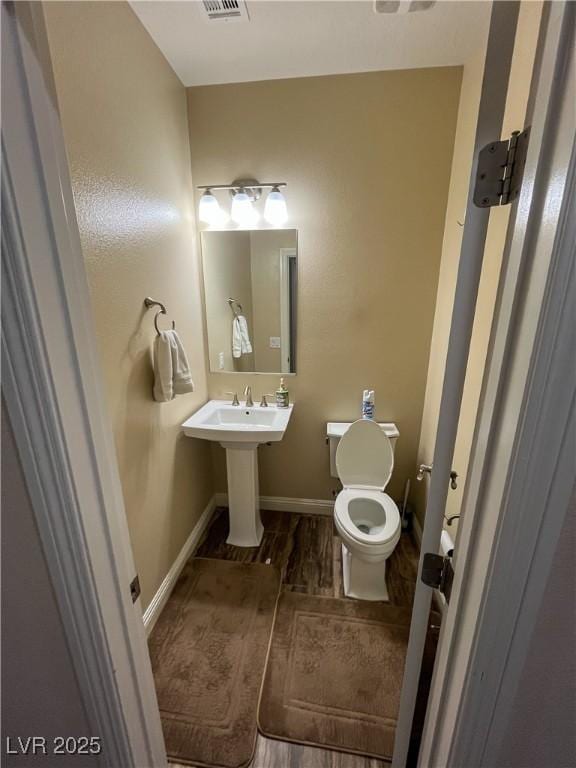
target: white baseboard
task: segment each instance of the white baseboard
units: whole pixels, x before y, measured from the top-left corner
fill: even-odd
[[[184,566],[210,522],[214,510],[216,506],[216,496],[213,496],[202,513],[155,595],[143,615],[143,620],[146,634],[149,635],[169,597]]]
[[[330,500],[307,499],[283,497],[259,496],[259,508],[274,511],[283,511],[304,514],[311,514],[329,516],[333,516],[334,505],[334,501]],[[216,506],[228,506],[228,497],[226,493],[217,493],[215,496]]]

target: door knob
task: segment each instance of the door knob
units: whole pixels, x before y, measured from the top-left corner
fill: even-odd
[[[418,481],[422,481],[425,474],[432,474],[433,465],[421,464],[418,471],[417,478]],[[454,491],[457,487],[457,483],[458,473],[453,470],[450,473],[450,486]]]

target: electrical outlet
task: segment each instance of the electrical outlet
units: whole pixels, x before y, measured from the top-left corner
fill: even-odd
[[[219,365],[219,369],[222,370],[223,370],[225,365],[224,360],[224,352],[220,352],[218,356]]]
[[[281,338],[279,337],[269,337],[269,344],[270,348],[275,349],[279,349],[281,345]]]

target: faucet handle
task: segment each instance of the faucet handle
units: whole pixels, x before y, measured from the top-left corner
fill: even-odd
[[[224,394],[233,396],[232,403],[230,403],[234,406],[238,406],[240,405],[237,393],[235,392],[225,392]]]
[[[260,407],[268,407],[269,405],[266,399],[268,397],[273,397],[276,395],[269,393],[265,394],[264,393],[261,397]]]

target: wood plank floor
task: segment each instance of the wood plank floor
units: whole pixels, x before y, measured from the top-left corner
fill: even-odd
[[[227,510],[218,509],[194,556],[239,561],[269,563],[281,569],[283,589],[316,595],[344,597],[341,560],[341,542],[331,516],[307,515],[263,510],[261,514],[264,527],[264,534],[260,547],[240,548],[225,544],[228,529]],[[418,550],[410,534],[403,534],[391,557],[387,561],[386,576],[391,604],[412,607],[418,562]]]
[[[258,734],[255,754],[250,768],[390,768],[390,763],[371,758],[318,748],[270,739]],[[169,763],[170,768],[190,768],[190,766],[174,763]]]
[[[227,509],[218,509],[195,553],[197,557],[224,559],[248,563],[256,562],[273,564],[282,571],[282,590],[325,596],[344,597],[341,562],[341,541],[334,526],[332,516],[306,515],[263,510],[261,514],[264,527],[264,534],[260,547],[240,548],[227,545],[225,541],[228,530]],[[375,759],[270,739],[259,734],[251,768],[389,768],[389,763]],[[391,604],[410,607],[413,601],[418,561],[418,550],[410,534],[402,534],[400,541],[387,563],[386,577]],[[172,768],[186,768],[172,762]]]

